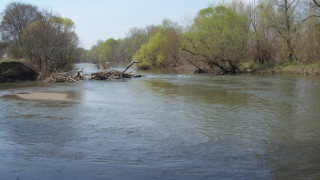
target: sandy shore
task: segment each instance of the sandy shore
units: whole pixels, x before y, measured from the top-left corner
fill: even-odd
[[[68,94],[62,93],[44,93],[34,92],[32,93],[20,93],[16,94],[17,97],[28,100],[42,100],[59,101],[67,101],[72,100],[68,98]]]

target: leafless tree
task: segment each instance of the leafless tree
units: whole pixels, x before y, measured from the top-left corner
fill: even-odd
[[[28,25],[37,20],[38,14],[39,13],[37,7],[27,4],[14,2],[8,5],[3,14],[3,16],[0,27],[1,37],[2,41],[8,43],[10,46],[12,56],[16,58],[21,58],[22,56],[21,52],[21,48],[23,44],[21,36],[23,31]]]
[[[297,34],[299,26],[299,23],[297,23],[297,19],[298,15],[297,9],[300,4],[300,0],[272,0],[272,2],[277,12],[278,16],[273,16],[272,18],[272,22],[274,27],[284,41],[286,45],[286,52],[288,60],[291,61],[295,60],[298,61],[298,58],[296,52],[296,48],[294,43],[294,39]]]

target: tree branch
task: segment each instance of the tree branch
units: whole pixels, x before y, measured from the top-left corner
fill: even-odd
[[[134,59],[131,63],[122,73],[125,73],[133,64],[143,62],[141,61],[134,61]]]
[[[314,4],[318,7],[320,8],[320,2],[317,2],[317,0],[313,0]]]

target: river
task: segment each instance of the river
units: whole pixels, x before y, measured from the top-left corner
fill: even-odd
[[[158,72],[140,72],[146,75],[141,78],[118,80],[96,81],[83,81],[79,84],[73,83],[49,84],[38,82],[5,83],[0,85],[0,179],[10,180],[53,179],[65,180],[106,179],[309,179],[320,179],[320,78],[316,76],[262,75],[228,75],[222,76],[206,74],[178,74],[160,71]],[[54,92],[67,93],[71,101],[40,101],[23,100],[10,95],[21,92]],[[96,70],[91,64],[82,64],[77,66],[85,66],[85,73],[90,73]]]

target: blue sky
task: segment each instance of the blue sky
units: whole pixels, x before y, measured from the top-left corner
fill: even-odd
[[[193,18],[199,10],[207,7],[212,4],[216,4],[219,2],[223,2],[223,0],[18,0],[18,2],[22,2],[32,4],[37,6],[41,9],[48,9],[61,16],[69,18],[75,22],[76,28],[76,33],[79,35],[81,46],[88,49],[99,40],[105,40],[109,38],[114,38],[116,39],[125,37],[131,28],[134,27],[143,28],[149,25],[155,24],[156,25],[161,24],[163,19],[167,18],[177,22],[182,25],[184,25],[185,20]],[[9,3],[17,1],[11,0],[0,0],[0,12],[2,12]]]

